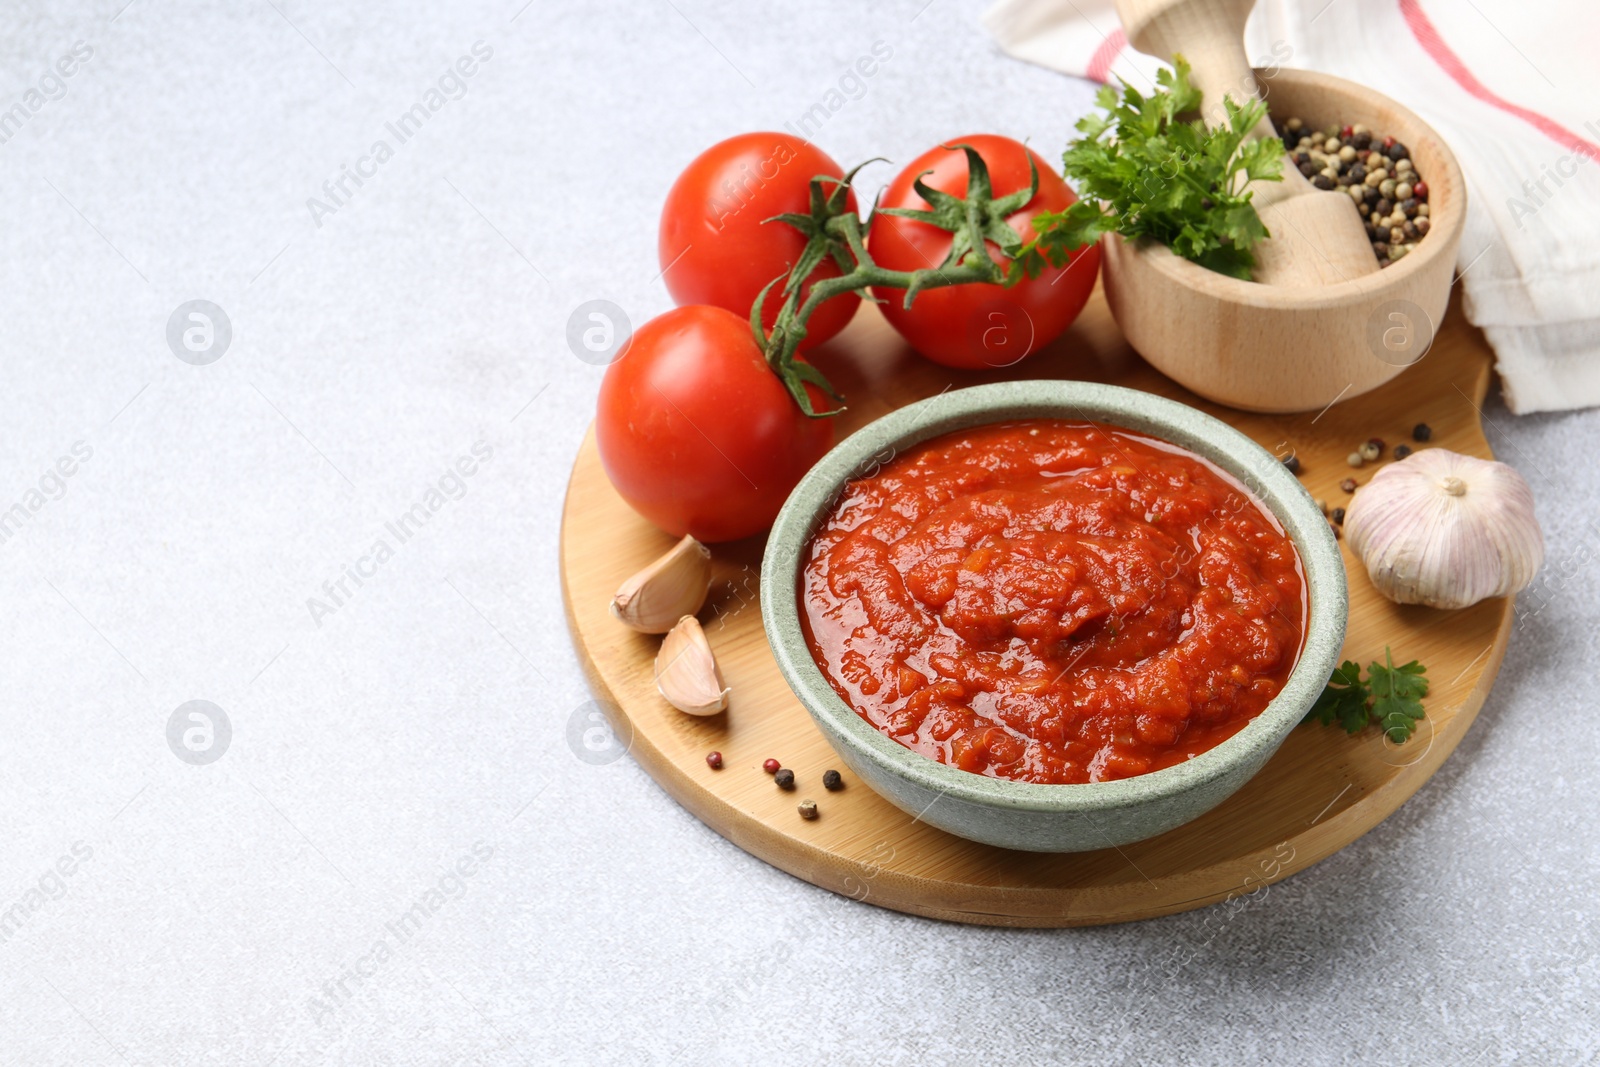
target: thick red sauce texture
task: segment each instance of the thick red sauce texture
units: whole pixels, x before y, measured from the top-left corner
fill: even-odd
[[[1286,680],[1301,647],[1307,596],[1299,557],[1280,525],[1235,481],[1205,460],[1167,443],[1126,430],[1058,420],[1027,420],[962,430],[921,444],[848,484],[813,539],[801,578],[802,618],[813,654],[839,695],[875,728],[914,751],[970,772],[1035,783],[1081,783],[1125,778],[1181,763],[1228,739],[1264,709]]]

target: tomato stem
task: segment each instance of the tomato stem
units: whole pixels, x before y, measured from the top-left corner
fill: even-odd
[[[810,215],[781,215],[765,221],[789,224],[807,236],[807,246],[790,272],[771,281],[757,298],[751,314],[752,328],[773,372],[778,375],[803,413],[812,418],[834,417],[845,410],[841,397],[819,370],[797,357],[810,317],[828,300],[849,292],[895,288],[905,290],[904,305],[908,309],[922,290],[965,284],[1014,285],[1024,274],[1024,260],[1034,264],[1041,255],[1059,267],[1067,254],[1024,241],[1005,219],[1031,202],[1038,190],[1038,174],[1030,156],[1030,186],[1001,198],[993,197],[987,166],[974,147],[963,144],[945,147],[964,151],[968,164],[968,196],[957,197],[926,185],[919,174],[913,188],[930,205],[929,209],[873,209],[934,225],[952,234],[951,251],[940,265],[911,272],[887,269],[874,263],[867,249],[860,218],[845,204],[849,188],[862,164],[841,177],[823,175],[811,179]],[[782,283],[785,298],[770,332],[763,330],[762,311],[773,286]],[[830,258],[839,265],[843,273],[805,287],[806,280],[823,260]],[[809,383],[840,404],[827,410],[817,411],[806,387]],[[1003,254],[1004,264],[997,262],[988,249],[992,242]]]

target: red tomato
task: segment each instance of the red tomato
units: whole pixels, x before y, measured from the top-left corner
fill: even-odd
[[[599,395],[596,435],[601,460],[615,489],[636,511],[674,537],[687,533],[707,542],[734,540],[767,529],[798,479],[826,452],[833,442],[832,419],[807,419],[766,362],[745,318],[720,308],[694,304],[669,311],[640,326],[605,373]],[[820,411],[828,405],[825,396],[813,390],[812,401]]]
[[[1077,317],[1094,286],[1101,258],[1097,244],[1075,251],[1064,268],[1047,268],[1037,279],[1024,279],[1012,288],[986,284],[965,284],[920,292],[909,311],[903,308],[904,290],[889,289],[876,292],[883,314],[920,354],[946,366],[973,369],[1011,365],[1059,337]],[[1028,187],[1030,155],[1039,174],[1038,191],[1030,203],[1007,219],[1025,242],[1034,238],[1033,217],[1043,211],[1060,212],[1077,200],[1075,194],[1045,161],[1016,140],[994,135],[974,135],[947,142],[974,146],[988,166],[994,196],[998,198]],[[869,251],[877,265],[906,272],[940,265],[951,248],[951,234],[928,223],[879,213],[874,216],[868,240]],[[936,147],[911,163],[888,185],[880,206],[926,210],[929,206],[914,190],[913,181],[922,174],[925,185],[958,196],[966,195],[968,170],[965,152]],[[988,250],[998,263],[1002,256],[992,241]]]
[[[689,164],[669,191],[660,222],[658,252],[667,288],[678,305],[707,304],[727,309],[748,320],[755,301],[770,281],[788,272],[806,247],[806,237],[784,222],[762,222],[782,213],[809,214],[809,180],[821,174],[840,176],[845,172],[834,160],[809,143],[786,133],[763,132],[739,135],[714,145]],[[809,320],[804,348],[820,343],[840,332],[855,312],[861,298],[853,292],[829,299]],[[770,292],[763,308],[763,324],[770,330],[783,300],[779,285]],[[810,274],[806,286],[841,274],[830,257]],[[846,197],[849,211],[858,210],[853,192]]]

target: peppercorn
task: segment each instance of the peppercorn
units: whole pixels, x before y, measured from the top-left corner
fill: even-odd
[[[1368,172],[1364,164],[1358,162],[1352,165],[1347,172],[1346,172],[1353,182],[1364,182]]]
[[[1347,493],[1352,493],[1356,490],[1357,486],[1355,479],[1351,478],[1345,478],[1340,484],[1340,488]]]
[[[1426,200],[1428,196],[1428,187],[1426,181],[1417,181],[1413,186],[1413,195],[1420,200]]]
[[[1308,161],[1298,164],[1298,168],[1305,177],[1309,179],[1318,172],[1314,162]]]
[[[1389,158],[1396,161],[1409,157],[1409,151],[1407,147],[1398,141],[1394,141],[1390,138],[1386,138],[1386,153]]]
[[[1288,469],[1290,473],[1298,474],[1301,468],[1301,463],[1297,455],[1292,453],[1283,459],[1284,466]]]
[[[1338,525],[1342,525],[1344,521],[1346,513],[1345,509],[1341,507],[1333,509],[1331,516],[1333,522]]]
[[[1394,201],[1380,195],[1380,198],[1374,208],[1374,211],[1382,218],[1386,219],[1392,214],[1394,207]]]
[[[812,800],[806,799],[801,801],[797,808],[801,817],[806,820],[814,820],[818,818],[819,814],[817,804]]]
[[[1285,125],[1287,130],[1297,133],[1303,129],[1303,124],[1302,120],[1296,117],[1291,117]]]
[[[708,766],[714,770],[718,770],[722,768],[723,764],[723,759],[722,754],[718,751],[712,751],[705,757]]]
[[[1388,255],[1389,247],[1386,241],[1373,241],[1373,248],[1376,255],[1381,259],[1385,259]]]
[[[1414,217],[1420,205],[1414,196],[1412,196],[1402,201],[1398,208],[1408,217]]]
[[[822,777],[822,781],[825,788],[830,791],[838,791],[844,788],[843,784],[842,777],[837,770],[830,769],[825,771]]]
[[[777,771],[774,776],[775,783],[780,789],[789,790],[794,788],[795,780],[795,776],[792,770],[786,768],[782,768]]]
[[[1401,444],[1395,448],[1393,455],[1395,460],[1402,460],[1411,455],[1413,451],[1409,445]]]
[[[1432,226],[1429,220],[1425,215],[1418,215],[1413,224],[1417,232],[1419,237],[1426,236]]]
[[[768,758],[763,763],[763,770],[767,773],[772,774],[776,774],[779,770],[781,766],[780,762],[776,759],[772,758]]]
[[[1419,442],[1426,442],[1430,440],[1432,435],[1432,429],[1427,423],[1418,423],[1413,429],[1412,434],[1413,440]]]
[[[1342,538],[1340,527],[1330,524],[1330,528],[1336,540],[1338,540]]]
[[[1326,515],[1330,514],[1330,508],[1327,501],[1319,498],[1315,502],[1322,514]]]

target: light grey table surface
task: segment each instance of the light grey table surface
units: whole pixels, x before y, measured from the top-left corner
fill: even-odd
[[[1516,418],[1492,404],[1493,444],[1534,483],[1552,561],[1476,727],[1442,771],[1389,821],[1347,849],[1236,910],[1212,909],[1123,927],[1045,932],[961,928],[886,912],[817,890],[745,854],[678,807],[628,758],[596,766],[575,756],[568,726],[589,697],[563,622],[557,574],[557,512],[602,373],[567,350],[566,319],[583,300],[609,298],[638,322],[670,306],[655,263],[656,210],[678,168],[723,135],[798,121],[876,41],[893,55],[815,135],[837,159],[908,158],[936,140],[987,129],[1061,145],[1090,88],[1001,57],[980,30],[978,2],[769,5],[656,0],[593,10],[552,3],[218,3],[106,0],[74,11],[15,4],[4,13],[0,106],[42,96],[0,147],[0,511],[24,505],[0,545],[0,678],[6,734],[0,762],[0,1061],[8,1064],[885,1063],[1594,1063],[1597,1045],[1596,565],[1600,414]],[[168,317],[193,298],[225,310],[232,343],[208,366],[179,361],[166,340]],[[169,749],[168,720],[196,698],[224,709],[232,741],[215,762],[193,767]],[[404,145],[385,130],[478,41],[493,52]],[[306,203],[382,138],[395,153],[319,221]],[[401,544],[385,527],[444,480],[447,497],[425,527]],[[335,604],[323,590],[383,537],[395,551]],[[60,82],[45,77],[79,40],[93,53]],[[489,456],[457,484],[446,475],[475,445]]]

